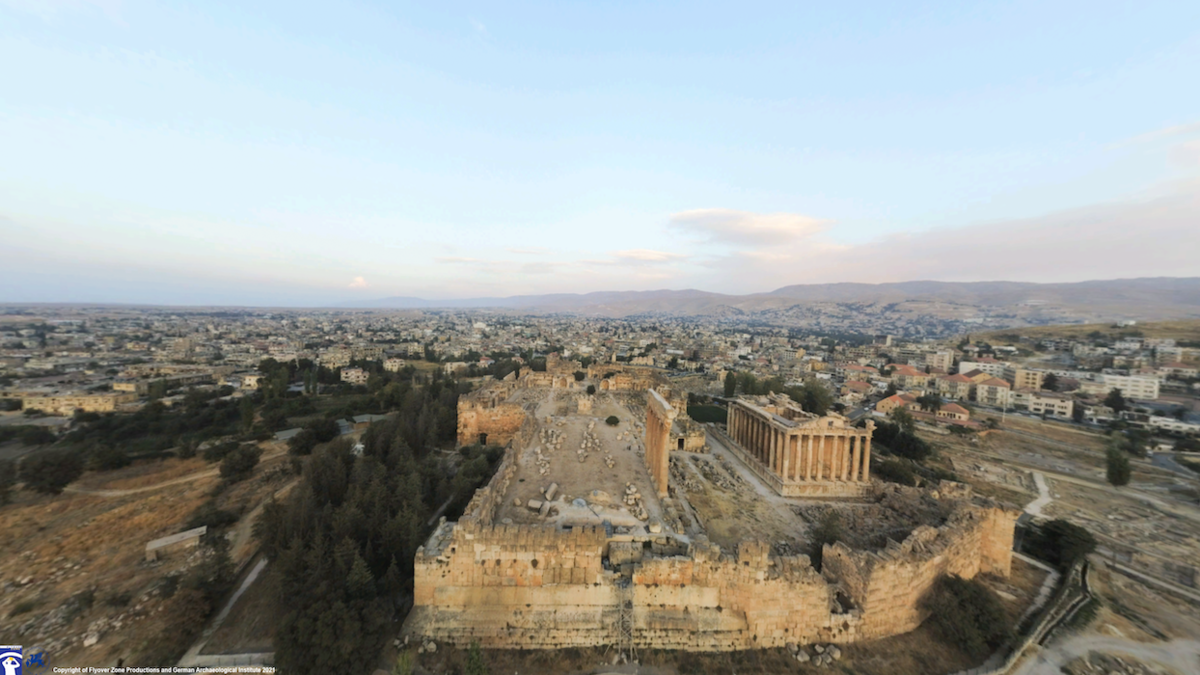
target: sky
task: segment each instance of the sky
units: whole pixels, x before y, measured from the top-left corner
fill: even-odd
[[[1176,2],[653,2],[156,2],[148,0],[0,0],[0,301],[318,306],[396,296],[441,299],[521,294],[690,288],[723,293],[765,292],[789,284],[915,280],[1060,282],[1153,276],[1200,276],[1200,2]]]

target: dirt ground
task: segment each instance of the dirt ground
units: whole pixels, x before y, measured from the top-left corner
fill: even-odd
[[[237,601],[221,625],[212,635],[202,650],[202,654],[233,654],[267,652],[272,650],[278,609],[272,597],[272,587],[275,582],[273,570],[269,565],[258,578]]]
[[[220,480],[201,459],[163,459],[137,463],[116,471],[85,475],[79,483],[93,489],[144,488],[200,473],[199,478],[117,497],[68,492],[52,497],[21,490],[14,493],[14,503],[0,508],[0,550],[10,552],[0,558],[0,622],[7,638],[52,653],[55,666],[112,664],[162,625],[150,619],[164,606],[160,590],[163,579],[198,562],[197,554],[185,552],[167,554],[154,564],[143,561],[147,541],[181,531],[196,508],[207,501]],[[283,458],[265,461],[251,478],[220,494],[216,506],[239,513],[249,510],[284,480],[276,468]],[[84,648],[84,637],[95,637],[96,643]]]
[[[590,413],[574,412],[570,399],[575,393],[553,391],[548,398],[537,405],[536,416],[540,426],[562,436],[561,448],[555,449],[555,443],[542,443],[537,435],[527,447],[519,450],[518,470],[498,509],[497,519],[521,523],[553,522],[560,524],[597,524],[606,519],[614,524],[634,527],[642,525],[623,502],[627,483],[633,483],[642,497],[650,519],[661,518],[662,509],[645,465],[643,445],[643,420],[635,417],[628,407],[612,395],[601,393],[593,396],[593,407]],[[559,516],[543,519],[525,506],[531,500],[544,500],[543,490],[553,483],[557,483],[558,491],[555,500]],[[586,455],[578,454],[586,434],[596,440],[600,447],[587,450]],[[537,457],[539,449],[548,462],[546,475],[541,475]],[[570,502],[580,497],[589,503],[587,508],[571,507]],[[610,416],[618,417],[619,423],[611,427],[604,421]],[[605,462],[606,455],[612,458],[614,466],[610,468]]]

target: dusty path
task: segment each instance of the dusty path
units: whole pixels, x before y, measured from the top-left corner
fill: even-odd
[[[158,490],[166,487],[195,481],[219,475],[219,467],[162,482],[154,485],[127,489],[92,489],[69,486],[63,489],[67,492],[105,497],[120,497]],[[260,463],[285,454],[287,450],[279,450],[272,453],[262,455]]]
[[[1048,647],[1013,671],[1013,675],[1061,675],[1062,667],[1074,659],[1094,651],[1119,656],[1129,656],[1145,662],[1173,668],[1181,674],[1200,672],[1200,640],[1175,640],[1163,643],[1143,643],[1113,636],[1081,635],[1069,638]]]
[[[1034,471],[1033,474],[1034,481],[1039,493],[1039,497],[1025,506],[1024,511],[1030,515],[1036,517],[1042,517],[1042,509],[1052,501],[1052,497],[1046,483],[1044,474],[1039,471]]]

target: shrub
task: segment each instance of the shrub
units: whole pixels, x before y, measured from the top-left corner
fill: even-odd
[[[1033,529],[1026,539],[1026,546],[1032,554],[1064,570],[1095,550],[1097,543],[1092,534],[1087,529],[1060,519],[1051,521]]]
[[[223,478],[230,482],[236,482],[249,477],[258,463],[262,453],[261,449],[252,445],[241,445],[226,456],[221,462],[220,473]]]
[[[952,575],[941,577],[921,602],[922,609],[928,612],[934,629],[945,642],[956,646],[975,659],[982,659],[1003,644],[1011,633],[1011,627],[999,599],[978,579],[966,580]]]
[[[126,451],[122,448],[114,446],[102,445],[93,451],[91,458],[91,465],[93,469],[100,471],[107,471],[119,469],[129,465],[132,461]]]
[[[204,460],[211,463],[221,461],[234,450],[240,446],[235,440],[223,443],[215,444],[211,445],[204,450],[202,454]]]
[[[723,424],[727,423],[728,415],[726,408],[714,405],[692,405],[687,407],[687,415],[697,422],[707,422]]]
[[[289,452],[293,455],[300,456],[306,456],[312,453],[318,442],[315,433],[310,429],[303,429],[288,441]]]
[[[824,516],[821,521],[811,532],[809,544],[809,556],[814,567],[820,572],[823,560],[823,547],[828,544],[833,544],[841,539],[841,529],[840,514],[836,511],[829,511]]]
[[[619,418],[615,416],[608,416],[605,421],[607,425],[612,426],[617,426],[619,423]]]
[[[55,433],[48,428],[41,426],[29,426],[20,434],[20,439],[23,444],[30,446],[41,446],[53,443],[56,439]]]
[[[26,487],[40,493],[56,495],[61,493],[64,487],[79,478],[84,470],[82,457],[76,452],[59,450],[39,452],[26,457],[21,463],[20,476]]]
[[[212,530],[234,524],[238,521],[239,516],[232,512],[217,508],[215,502],[210,500],[198,507],[191,515],[184,529],[188,530],[204,526]]]
[[[594,395],[596,391],[596,389],[594,385],[588,385],[586,392],[589,395]]]
[[[879,463],[879,464],[874,470],[874,474],[884,480],[914,487],[917,483],[917,476],[909,464],[901,460],[895,459],[887,459]]]

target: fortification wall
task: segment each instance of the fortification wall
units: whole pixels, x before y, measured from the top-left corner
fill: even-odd
[[[949,519],[940,527],[919,527],[901,543],[892,542],[880,552],[854,551],[839,543],[825,548],[823,572],[816,572],[807,556],[773,557],[766,542],[741,542],[735,556],[702,539],[689,545],[686,556],[655,555],[674,540],[670,535],[609,537],[602,527],[588,527],[565,531],[538,525],[495,525],[490,522],[499,481],[509,480],[502,467],[484,495],[478,495],[461,522],[444,524],[415,557],[415,607],[404,629],[408,633],[464,646],[474,640],[490,648],[561,648],[614,644],[620,605],[631,601],[635,643],[654,648],[723,651],[781,646],[787,643],[844,642],[883,637],[913,630],[924,618],[918,602],[941,573],[970,578],[981,572],[1008,574],[1009,555],[998,548],[1011,539],[1016,512],[956,497]],[[630,576],[620,574],[621,565],[605,564],[610,555],[636,560]]]
[[[510,442],[527,417],[525,410],[519,405],[486,399],[480,400],[461,396],[458,403],[458,434],[457,441],[460,446],[479,442],[481,434],[486,434],[486,443],[496,445],[504,445]]]

